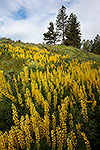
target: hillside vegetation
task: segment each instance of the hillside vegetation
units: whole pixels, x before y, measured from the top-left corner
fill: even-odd
[[[100,55],[89,53],[76,48],[63,46],[64,45],[56,45],[54,46],[38,44],[27,44],[20,42],[13,42],[8,40],[8,42],[4,40],[0,44],[0,150],[30,150],[34,149],[41,150],[47,150],[51,149],[56,150],[66,150],[64,149],[73,150],[88,150],[92,149],[95,150],[99,150],[100,140],[100,134],[99,130],[100,124]]]

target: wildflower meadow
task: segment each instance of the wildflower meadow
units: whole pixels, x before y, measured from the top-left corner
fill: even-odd
[[[85,59],[81,60],[77,57],[73,58],[68,54],[61,54],[50,51],[44,48],[40,48],[33,46],[14,46],[11,44],[2,44],[0,47],[0,59],[5,55],[10,58],[19,62],[23,60],[23,66],[21,70],[16,74],[12,73],[9,78],[9,76],[5,75],[5,72],[1,67],[0,72],[0,150],[66,150],[85,150],[98,149],[100,142],[100,129],[99,131],[100,123],[100,63],[96,61]]]

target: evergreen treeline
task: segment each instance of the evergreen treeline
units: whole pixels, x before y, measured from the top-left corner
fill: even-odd
[[[95,40],[83,40],[82,44],[82,48],[88,52],[92,52],[98,54],[100,54],[100,35],[97,34],[95,38],[93,39]]]
[[[71,13],[69,17],[68,17],[66,13],[66,9],[65,6],[61,5],[63,6],[58,10],[58,14],[56,18],[56,31],[54,31],[54,26],[53,22],[51,22],[49,23],[50,27],[48,27],[48,32],[44,33],[43,36],[44,34],[44,39],[46,42],[46,44],[53,44],[55,45],[58,41],[65,45],[70,46],[68,45],[73,46],[79,48],[80,48],[81,44],[81,38],[80,23],[77,19],[77,16],[75,14]]]
[[[96,34],[98,35],[93,39],[95,40],[83,40],[81,43],[81,34],[80,23],[77,18],[76,14],[71,13],[69,16],[66,14],[66,10],[65,6],[61,5],[63,6],[58,10],[58,14],[56,18],[56,27],[54,27],[54,23],[52,22],[49,23],[48,31],[47,32],[43,34],[45,43],[47,44],[51,44],[55,45],[58,41],[59,42],[64,45],[68,46],[72,46],[78,48],[82,47],[82,49],[86,50],[88,52],[92,52],[98,54],[100,54],[100,35]]]

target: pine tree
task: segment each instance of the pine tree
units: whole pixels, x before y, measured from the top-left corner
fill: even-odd
[[[97,34],[93,42],[92,47],[92,52],[97,53],[95,54],[100,54],[100,35]]]
[[[65,45],[70,46],[68,45],[75,47],[80,48],[81,44],[80,41],[81,43],[81,35],[80,26],[80,22],[77,21],[77,16],[75,14],[71,13],[68,19],[65,31],[66,36]]]
[[[65,29],[67,21],[67,17],[68,17],[66,14],[66,10],[65,6],[62,5],[61,9],[58,10],[58,14],[56,20],[56,29],[59,36],[60,37],[58,38],[62,40],[62,44],[64,44],[65,38]],[[61,40],[59,40],[59,41],[60,41]]]
[[[44,36],[44,41],[47,41],[46,44],[54,44],[54,46],[57,40],[57,34],[54,30],[54,26],[53,22],[51,22],[49,23],[48,32],[47,32],[43,34]]]
[[[85,40],[85,38],[82,42],[82,49],[86,51],[87,52],[91,52],[92,48],[93,42],[92,40]]]

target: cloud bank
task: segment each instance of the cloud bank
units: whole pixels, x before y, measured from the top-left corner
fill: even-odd
[[[100,11],[100,7],[99,9],[100,4],[100,0],[90,0],[92,1],[86,0],[58,0],[45,0],[47,1],[41,0],[12,0],[0,0],[0,37],[6,37],[10,38],[14,40],[21,40],[25,42],[42,43],[43,41],[43,33],[47,31],[47,27],[50,21],[51,21],[55,22],[58,11],[58,9],[62,6],[60,5],[65,5],[67,12],[68,15],[72,12],[76,14],[81,25],[82,37],[82,39],[92,39],[97,35],[95,34],[100,34],[100,26],[99,28],[100,20],[100,16],[99,18]]]

